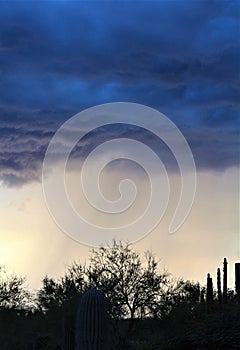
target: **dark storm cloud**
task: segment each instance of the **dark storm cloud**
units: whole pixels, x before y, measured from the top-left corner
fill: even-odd
[[[0,179],[6,184],[10,186],[18,186],[30,181],[39,181],[41,176],[41,164],[49,141],[52,136],[56,126],[51,125],[51,123],[40,123],[22,118],[21,114],[16,111],[5,111],[4,109],[0,109],[0,116],[1,120],[0,129]],[[28,116],[28,112],[26,111],[23,115]]]
[[[188,1],[174,2],[170,1],[150,2],[139,1],[125,2],[74,2],[68,1],[50,2],[22,2],[1,2],[0,18],[0,177],[5,183],[19,185],[25,182],[38,179],[45,150],[52,134],[63,121],[83,109],[98,104],[116,101],[136,102],[153,107],[164,113],[176,123],[190,142],[198,167],[221,169],[238,164],[237,150],[239,122],[239,4],[234,1]]]

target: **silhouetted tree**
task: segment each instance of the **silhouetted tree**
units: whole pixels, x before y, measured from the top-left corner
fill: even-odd
[[[161,296],[165,292],[165,288],[168,282],[168,272],[159,273],[158,268],[158,264],[152,254],[146,253],[144,261],[137,252],[130,249],[130,244],[116,243],[115,241],[113,247],[101,248],[98,250],[93,250],[90,260],[90,265],[87,271],[90,286],[102,290],[109,301],[109,308],[111,316],[115,318],[120,318],[124,317],[131,318],[141,318],[147,315],[152,315],[156,306],[160,302]]]
[[[40,309],[45,311],[48,310],[53,307],[62,305],[64,298],[63,292],[61,284],[56,281],[52,278],[50,278],[47,276],[45,276],[42,282],[42,284],[43,284],[41,288],[37,293],[37,302]]]
[[[25,281],[25,278],[16,276],[15,274],[9,275],[6,272],[3,267],[0,267],[0,309],[11,309],[26,310],[34,307],[31,295],[26,289],[24,285]]]
[[[67,270],[64,276],[60,278],[55,280],[46,276],[45,277],[42,282],[43,284],[41,288],[37,293],[37,303],[40,309],[44,311],[50,310],[51,308],[60,307],[67,303],[69,304],[73,301],[75,304],[75,300],[79,301],[79,296],[83,294],[86,289],[86,280],[85,267],[80,264],[74,262]]]
[[[155,305],[153,305],[153,315],[158,318],[162,318],[167,316],[171,312],[179,306],[183,307],[183,305],[190,305],[186,307],[193,308],[195,304],[200,301],[200,286],[198,282],[197,283],[187,280],[186,282],[182,279],[173,279],[167,278],[165,285],[161,288],[161,292],[158,297],[155,301]]]

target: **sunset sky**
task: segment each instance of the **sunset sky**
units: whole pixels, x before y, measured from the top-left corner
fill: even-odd
[[[87,261],[90,248],[76,242],[63,233],[52,219],[43,198],[42,181],[42,166],[45,153],[51,138],[62,124],[77,113],[95,105],[113,102],[133,102],[154,108],[172,120],[182,132],[191,147],[197,170],[197,188],[195,200],[190,214],[176,235],[169,235],[168,228],[179,193],[179,169],[173,163],[172,155],[164,147],[136,128],[107,128],[89,137],[72,159],[66,176],[68,189],[76,208],[81,204],[81,194],[79,190],[79,164],[93,146],[117,136],[137,139],[153,148],[159,156],[163,150],[163,161],[166,165],[172,190],[169,206],[163,219],[155,230],[132,246],[140,252],[151,250],[160,261],[160,268],[164,267],[176,277],[199,281],[204,284],[207,272],[212,273],[215,280],[217,266],[222,267],[223,256],[228,258],[230,271],[229,284],[234,287],[233,272],[235,262],[240,261],[239,220],[239,74],[240,50],[239,3],[235,1],[82,1],[0,1],[0,249],[0,265],[4,265],[7,271],[25,275],[30,289],[38,289],[45,274],[55,277],[60,275],[73,260]],[[137,212],[143,210],[145,197],[145,178],[136,167],[124,163],[105,173],[102,182],[103,189],[110,198],[113,194],[117,179],[124,177],[125,172],[139,184],[139,201],[135,208]],[[94,218],[94,214],[86,209],[86,214]],[[139,215],[133,212],[126,220]]]

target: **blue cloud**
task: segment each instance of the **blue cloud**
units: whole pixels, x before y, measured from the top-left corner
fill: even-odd
[[[1,177],[5,182],[14,183],[14,175],[17,184],[36,179],[50,136],[62,122],[80,110],[98,104],[115,101],[135,102],[154,107],[169,116],[186,135],[196,155],[198,166],[221,169],[238,164],[235,134],[239,127],[239,64],[240,60],[239,39],[239,3],[235,1],[189,1],[173,2],[169,1],[153,2],[141,1],[121,2],[78,2],[70,1],[50,2],[5,2],[1,3],[0,24],[0,119],[2,145],[7,142],[10,146],[9,151],[0,150],[1,168]],[[219,134],[219,146],[214,145]],[[24,174],[24,165],[30,175]],[[218,160],[217,164],[213,160],[214,156]],[[225,152],[222,158],[221,147]]]

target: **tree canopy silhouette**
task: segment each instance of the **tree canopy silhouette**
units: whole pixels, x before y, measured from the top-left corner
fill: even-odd
[[[163,312],[162,298],[172,290],[172,282],[169,273],[165,271],[159,273],[158,263],[153,255],[149,252],[146,252],[143,260],[137,251],[132,250],[129,244],[118,243],[114,242],[113,247],[103,247],[98,250],[92,250],[92,255],[90,259],[90,264],[87,272],[89,283],[91,287],[101,289],[107,297],[109,301],[109,307],[111,316],[115,318],[142,318],[146,316],[151,316]]]
[[[64,306],[66,304],[75,304],[75,301],[79,302],[79,297],[83,294],[86,289],[86,278],[85,267],[78,263],[74,262],[67,270],[64,276],[60,278],[55,280],[47,276],[46,275],[42,282],[43,285],[37,293],[37,304],[40,310],[47,311],[52,308]]]
[[[216,292],[213,288],[213,299],[210,304],[206,302],[206,288],[200,288],[199,283],[173,279],[167,271],[159,269],[159,263],[152,254],[148,252],[143,256],[134,250],[130,244],[114,242],[113,247],[104,247],[92,250],[88,266],[75,262],[68,268],[63,276],[55,279],[47,276],[43,279],[42,286],[37,292],[35,297],[28,292],[24,285],[25,279],[14,275],[7,275],[3,268],[0,269],[0,335],[1,349],[11,349],[15,350],[29,348],[39,349],[46,348],[53,350],[62,348],[62,338],[69,345],[69,340],[74,347],[76,328],[76,314],[78,306],[84,292],[92,288],[101,290],[108,302],[112,335],[111,340],[112,349],[120,348],[127,349],[188,349],[238,349],[240,344],[239,331],[239,309],[240,305],[236,294],[231,290],[227,291],[228,300],[227,304],[220,304]]]
[[[24,285],[25,281],[25,278],[16,276],[15,274],[9,275],[5,271],[4,267],[0,267],[0,309],[17,309],[19,310],[29,308],[32,306],[32,300],[31,295],[26,289]]]

